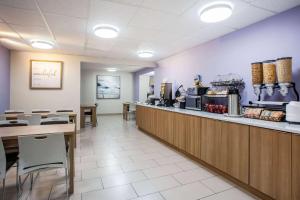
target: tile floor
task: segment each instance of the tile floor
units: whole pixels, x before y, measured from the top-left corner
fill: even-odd
[[[99,125],[96,129],[88,127],[81,131],[76,152],[76,165],[75,192],[69,199],[76,200],[168,200],[248,200],[257,199],[239,188],[208,170],[204,167],[192,161],[168,147],[136,129],[134,121],[124,122],[121,116],[116,115],[112,116],[102,116],[98,118]],[[33,191],[29,193],[27,180],[25,184],[22,200],[46,200],[51,192],[51,199],[62,200],[66,199],[65,195],[64,170],[52,170],[45,172],[41,172],[35,183]],[[8,173],[7,184],[7,199],[11,200],[16,199],[15,190],[15,168]]]

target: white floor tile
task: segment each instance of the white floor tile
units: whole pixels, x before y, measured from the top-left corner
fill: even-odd
[[[163,176],[177,173],[182,171],[178,166],[174,165],[163,165],[165,166],[161,166],[144,170],[143,171],[148,178],[152,178],[159,177]]]
[[[217,194],[211,196],[206,198],[200,199],[203,200],[253,200],[258,199],[254,197],[249,195],[242,191],[237,189],[238,188],[233,188]]]
[[[156,194],[152,194],[141,197],[140,197],[133,200],[164,200],[164,198],[158,193],[154,193]]]
[[[126,172],[140,170],[156,167],[159,165],[154,161],[152,160],[148,160],[146,161],[140,161],[140,162],[138,161],[130,163],[127,163],[121,164],[122,169]]]
[[[104,167],[88,170],[82,170],[82,179],[89,179],[94,178],[101,177],[114,174],[118,174],[123,173],[122,168],[121,170],[120,166],[112,166],[108,167]]]
[[[185,184],[194,182],[211,177],[213,177],[216,175],[212,174],[204,169],[200,168],[201,169],[196,169],[188,171],[183,171],[185,172],[178,173],[172,176],[182,184]]]
[[[165,190],[171,188],[175,187],[180,185],[174,178],[169,176],[165,176],[165,177],[156,178],[144,181],[132,183],[133,186],[135,190],[138,194],[140,196],[142,196]]]
[[[137,197],[137,196],[133,189],[130,185],[126,185],[124,186],[120,186],[102,190],[85,193],[82,194],[82,200],[127,200],[132,199]]]
[[[200,181],[207,186],[216,193],[223,192],[221,191],[227,190],[233,187],[234,187],[234,185],[224,179],[220,177],[216,177],[218,176],[210,178]]]
[[[187,171],[185,170],[199,169],[200,167],[199,165],[191,161],[182,161],[184,162],[180,162],[176,163],[177,166],[183,170]]]
[[[196,182],[194,183],[193,183],[185,185],[178,187],[162,192],[161,193],[163,197],[167,200],[195,200],[214,194],[210,189],[201,183],[200,182]]]
[[[103,188],[102,184],[101,179],[88,179],[83,181],[77,182],[75,182],[74,187],[74,192],[75,194],[88,192],[90,191],[103,189]]]
[[[110,176],[106,176],[102,178],[102,183],[103,181],[104,188],[112,187],[122,185],[128,184],[130,183],[139,181],[147,179],[147,177],[140,171],[133,171],[135,172],[131,172],[125,173],[112,175]]]

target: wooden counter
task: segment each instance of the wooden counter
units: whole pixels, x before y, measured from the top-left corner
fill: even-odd
[[[244,188],[263,199],[290,200],[300,200],[300,135],[292,133],[264,128],[246,124],[237,123],[215,119],[175,112],[148,106],[137,105],[137,114],[136,121],[137,125],[140,129],[204,165],[205,165]]]

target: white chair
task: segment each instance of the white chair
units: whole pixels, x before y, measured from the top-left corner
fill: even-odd
[[[41,121],[41,114],[35,114],[27,115],[21,114],[16,117],[20,120],[27,120],[30,126],[31,125],[40,125]]]
[[[56,117],[58,117],[58,115],[53,113],[51,113],[47,115],[47,118]]]
[[[4,115],[0,115],[0,121],[6,120],[6,116]]]
[[[27,174],[31,174],[31,186],[33,183],[33,173],[40,170],[44,169],[59,168],[64,168],[66,175],[66,192],[68,197],[68,165],[66,148],[64,134],[62,133],[58,133],[49,135],[29,136],[23,136],[18,138],[19,146],[19,150],[18,173],[18,177]],[[16,179],[19,180],[19,178]]]
[[[2,180],[2,198],[4,200],[5,198],[5,184],[6,174],[7,170],[9,170],[17,160],[17,156],[15,155],[10,159],[7,160],[5,151],[2,140],[0,137],[0,180]]]
[[[7,110],[6,109],[5,114],[21,114],[25,112],[22,110]]]

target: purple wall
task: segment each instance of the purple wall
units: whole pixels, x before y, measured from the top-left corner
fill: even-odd
[[[4,47],[0,45],[0,113],[2,113],[7,109],[9,109],[10,101],[10,51]]]
[[[150,72],[154,71],[155,68],[145,68],[143,69],[138,71],[134,73],[133,77],[134,85],[134,101],[138,101],[139,99],[139,76]]]
[[[246,88],[243,92],[243,103],[248,102],[248,100],[255,100],[256,98],[253,92],[251,80],[251,68],[250,63],[257,61],[262,61],[270,59],[275,59],[279,57],[293,56],[293,78],[297,83],[299,93],[300,91],[300,15],[300,6],[292,9],[252,25],[219,38],[208,42],[165,59],[158,62],[159,67],[155,71],[155,84],[160,85],[161,81],[165,78],[172,82],[175,89],[178,84],[183,84],[185,88],[192,86],[194,75],[201,74],[206,85],[213,80],[215,76],[219,74],[236,73],[242,76],[246,83]],[[155,87],[155,93],[158,97],[159,91],[159,87]]]

